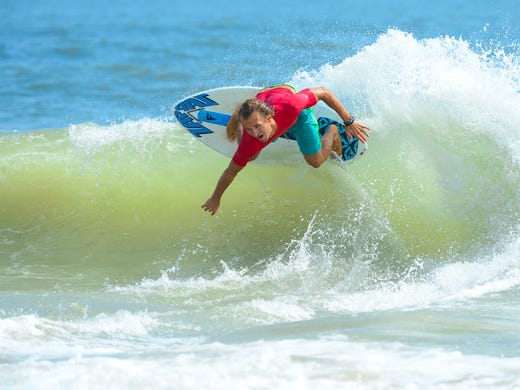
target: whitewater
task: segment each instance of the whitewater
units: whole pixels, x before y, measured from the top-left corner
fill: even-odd
[[[247,166],[226,194],[219,211],[213,218],[200,209],[229,161],[185,132],[169,114],[167,103],[161,113],[105,122],[99,118],[54,127],[2,128],[0,138],[0,388],[92,388],[297,388],[520,388],[520,64],[516,42],[486,44],[447,34],[422,38],[396,27],[377,32],[373,40],[335,60],[307,68],[294,67],[281,81],[300,87],[327,85],[371,131],[368,154],[345,170],[332,161],[315,170],[299,159],[256,162]],[[169,101],[204,88],[185,80],[191,87],[179,90]],[[238,85],[238,81],[222,79],[206,87]],[[242,83],[262,86],[266,80],[250,78]]]

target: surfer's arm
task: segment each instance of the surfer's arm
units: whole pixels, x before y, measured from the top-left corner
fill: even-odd
[[[237,175],[243,168],[232,161],[223,173],[218,181],[215,189],[213,193],[209,199],[201,206],[204,210],[210,212],[213,216],[218,209],[220,205],[221,197],[225,191],[233,181]]]
[[[318,101],[322,101],[335,111],[346,125],[353,117],[346,109],[339,99],[326,87],[319,87],[315,88],[309,88]],[[346,131],[349,136],[358,138],[361,142],[366,143],[368,137],[369,137],[368,133],[369,127],[366,126],[354,120],[351,124],[346,127]]]

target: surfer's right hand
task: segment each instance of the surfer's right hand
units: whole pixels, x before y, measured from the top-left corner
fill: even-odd
[[[205,210],[203,211],[207,211],[211,213],[211,215],[214,215],[218,209],[220,205],[220,200],[213,197],[210,197],[201,207]]]

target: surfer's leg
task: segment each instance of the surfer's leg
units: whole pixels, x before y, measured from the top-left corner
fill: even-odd
[[[303,155],[311,155],[317,153],[321,148],[320,134],[318,130],[318,123],[314,114],[311,108],[309,108],[301,112],[295,124],[288,131],[297,141],[300,150]]]
[[[307,163],[314,167],[318,167],[331,156],[331,149],[334,143],[334,150],[341,156],[341,141],[338,135],[337,126],[331,123],[326,129],[322,129],[323,135],[320,133],[319,124],[311,108],[303,110],[295,124],[289,131],[293,134],[297,141],[300,149]]]
[[[341,156],[342,152],[342,144],[338,131],[333,132],[335,133],[332,146],[332,151],[333,151],[339,156]],[[336,128],[336,130],[338,130],[336,125],[332,124],[329,128],[329,130]]]
[[[304,158],[309,165],[316,168],[320,167],[327,159],[331,157],[331,154],[333,142],[337,134],[337,127],[330,126],[327,132],[321,137],[320,141],[321,147],[315,154],[309,155],[304,155]]]

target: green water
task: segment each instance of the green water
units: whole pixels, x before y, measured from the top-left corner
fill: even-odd
[[[211,192],[221,170],[227,165],[227,159],[195,142],[173,125],[159,122],[150,123],[147,131],[136,139],[133,134],[148,124],[136,122],[105,128],[87,124],[69,129],[1,136],[2,205],[0,209],[2,256],[16,271],[3,282],[18,286],[21,278],[27,288],[47,288],[57,274],[79,273],[78,279],[86,284],[104,282],[102,275],[114,281],[140,279],[144,273],[156,273],[165,262],[183,261],[186,272],[200,272],[200,267],[218,268],[221,260],[249,266],[278,255],[293,238],[302,236],[313,216],[323,232],[319,245],[334,248],[336,258],[352,263],[356,259],[385,259],[397,266],[418,258],[441,259],[485,250],[515,228],[519,212],[518,191],[519,178],[514,161],[508,160],[504,150],[492,155],[486,154],[491,138],[469,139],[464,146],[444,137],[436,139],[413,128],[415,136],[401,143],[389,136],[391,129],[377,137],[363,163],[353,164],[345,171],[332,161],[323,169],[315,170],[296,160],[285,166],[269,162],[253,164],[237,180],[224,197],[221,213],[212,219],[200,210],[200,205]],[[36,270],[43,264],[52,270],[51,277],[45,276],[49,269]],[[18,273],[21,266],[32,270],[28,274]],[[149,261],[156,263],[150,270]],[[113,133],[112,138],[101,135]]]

